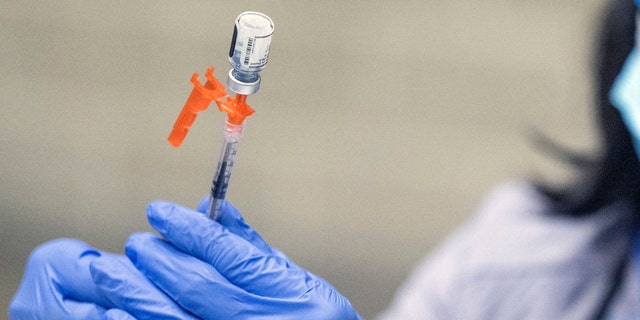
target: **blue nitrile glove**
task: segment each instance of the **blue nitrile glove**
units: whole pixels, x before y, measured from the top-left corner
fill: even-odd
[[[78,240],[68,239],[58,239],[46,243],[38,247],[30,256],[21,285],[9,307],[9,319],[16,319],[134,319],[190,319],[194,318],[156,287],[136,269],[127,257],[99,251]],[[106,286],[102,280],[105,276],[105,272],[113,272],[108,275],[109,279],[124,279],[122,282],[112,281]],[[111,299],[113,291],[118,291],[118,299]],[[142,305],[136,304],[141,301],[146,302]]]
[[[99,293],[112,305],[131,314],[137,319],[169,319],[182,320],[197,319],[192,315],[183,309],[174,301],[161,291],[135,267],[127,257],[112,255],[103,255],[92,262],[90,266],[91,275]]]
[[[220,222],[212,221],[203,214],[172,203],[158,201],[150,204],[147,208],[148,221],[165,239],[148,233],[133,234],[125,246],[126,254],[141,272],[185,309],[204,319],[361,319],[347,300],[326,281],[289,261],[282,253],[268,246],[258,234],[243,221],[239,212],[228,203],[224,204]]]
[[[116,309],[108,309],[114,306],[102,296],[94,284],[89,270],[91,262],[97,258],[107,254],[97,251],[81,241],[69,239],[58,239],[43,244],[33,251],[30,257],[20,286],[9,307],[9,318],[18,320],[29,319],[134,319],[129,313]],[[126,257],[120,256],[115,258],[126,262]]]

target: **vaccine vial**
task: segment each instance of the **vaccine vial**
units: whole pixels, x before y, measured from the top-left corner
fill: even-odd
[[[267,15],[257,12],[243,12],[236,18],[234,31],[229,54],[229,59],[232,69],[229,73],[228,81],[228,88],[233,91],[240,94],[252,94],[258,91],[260,84],[260,76],[259,72],[265,67],[268,61],[269,49],[274,29],[273,21]]]

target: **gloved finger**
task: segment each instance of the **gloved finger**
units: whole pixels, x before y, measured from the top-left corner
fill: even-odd
[[[295,265],[294,263],[290,261],[286,255],[279,250],[270,246],[260,235],[256,230],[246,223],[239,210],[229,202],[225,200],[222,207],[222,212],[218,221],[222,225],[227,228],[230,232],[239,236],[248,241],[259,249],[263,250],[266,253],[275,255],[289,261],[290,264]]]
[[[292,277],[276,272],[270,272],[270,265],[265,265],[263,276],[273,277],[282,285],[265,287],[261,294],[255,294],[235,286],[209,264],[178,249],[166,241],[152,234],[133,234],[125,246],[126,254],[136,266],[159,287],[186,309],[203,319],[275,319],[282,320],[305,319],[361,319],[348,301],[323,280],[310,274],[303,279]],[[237,270],[241,272],[251,272],[252,266],[247,266],[246,270]],[[294,295],[291,290],[285,287],[296,288]],[[288,295],[282,296],[287,291]],[[262,285],[267,284],[263,280]]]
[[[118,309],[110,309],[105,312],[103,319],[106,320],[135,320],[137,319],[130,314],[125,311]]]
[[[102,254],[82,241],[70,239],[58,239],[43,244],[33,251],[28,261],[21,284],[9,307],[10,319],[40,318],[45,319],[83,319],[102,318],[106,308],[112,307],[108,300],[101,296],[92,280],[89,268],[90,262]]]
[[[138,319],[195,319],[156,286],[139,271],[135,267],[127,257],[120,255],[104,254],[92,261],[90,268],[93,279],[100,293],[108,299],[117,308],[125,310],[132,316]]]
[[[139,233],[131,235],[125,246],[126,255],[141,272],[179,304],[190,312],[206,319],[234,319],[238,316],[237,310],[247,309],[252,299],[252,295],[232,284],[212,266],[179,250],[164,240],[152,234],[146,233]]]
[[[202,198],[197,207],[197,211],[204,214],[208,214],[209,212],[210,206],[210,202],[211,196],[209,195]]]
[[[225,200],[223,203],[221,213],[217,221],[219,223],[225,227],[231,232],[243,238],[251,243],[258,248],[262,250],[266,253],[281,254],[279,251],[274,251],[258,233],[245,222],[239,210],[235,208],[232,204]],[[210,196],[205,196],[200,202],[196,211],[207,214],[209,210],[210,200]]]
[[[230,232],[218,223],[211,220],[187,208],[168,202],[151,202],[147,207],[147,214],[150,224],[171,243],[179,249],[200,259],[210,264],[232,283],[250,292],[258,294],[270,294],[275,291],[284,296],[299,294],[306,288],[306,271],[293,265],[279,255],[270,254],[265,252],[246,240]],[[298,286],[291,286],[290,283],[296,283]],[[281,281],[288,278],[289,281]]]
[[[222,212],[218,221],[223,226],[227,228],[232,233],[246,240],[259,249],[267,253],[272,254],[274,253],[272,249],[256,231],[245,222],[239,210],[234,207],[231,203],[224,201],[222,207]]]

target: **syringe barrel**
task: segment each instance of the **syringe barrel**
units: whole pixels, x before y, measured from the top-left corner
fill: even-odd
[[[237,151],[237,145],[243,130],[243,126],[233,124],[227,121],[225,125],[224,134],[224,140],[216,173],[212,182],[209,215],[214,220],[218,218],[220,213],[221,207],[225,197],[229,182],[232,169],[234,165],[235,158]]]
[[[259,90],[260,82],[260,77],[259,72],[264,69],[268,61],[269,52],[272,36],[275,29],[273,22],[267,15],[257,12],[243,12],[236,18],[234,31],[229,54],[229,60],[232,66],[228,80],[228,88],[236,93],[245,94],[251,94],[255,93]]]

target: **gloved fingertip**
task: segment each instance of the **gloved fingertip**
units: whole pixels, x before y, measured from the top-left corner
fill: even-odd
[[[205,214],[208,212],[210,203],[210,196],[208,195],[204,197],[203,197],[201,201],[199,203],[197,209],[198,212]]]
[[[175,209],[175,205],[172,203],[164,201],[153,201],[147,205],[147,218],[152,227],[161,233],[166,232],[166,225],[165,223],[168,217]]]
[[[134,265],[137,265],[138,259],[138,252],[141,250],[145,250],[145,248],[149,248],[151,246],[151,242],[160,239],[156,235],[149,233],[137,232],[130,235],[126,243],[124,248],[125,254]]]
[[[149,203],[146,208],[147,214],[148,215],[155,215],[169,211],[170,212],[172,211],[175,205],[172,203],[167,201],[157,200]]]
[[[134,233],[129,236],[124,248],[125,254],[134,265],[138,264],[137,263],[138,252],[137,251],[139,247],[144,246],[142,243],[144,243],[146,238],[147,238],[152,234],[144,233]]]
[[[147,217],[150,225],[162,235],[170,241],[172,237],[171,233],[174,233],[173,236],[184,231],[185,228],[191,228],[198,225],[205,224],[210,220],[202,214],[197,212],[192,209],[169,202],[160,201],[150,203],[147,210]]]

